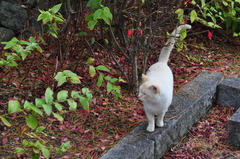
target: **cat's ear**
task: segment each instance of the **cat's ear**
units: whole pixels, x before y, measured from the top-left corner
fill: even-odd
[[[160,93],[160,90],[159,86],[155,85],[151,85],[149,88],[152,92],[156,94]]]
[[[142,78],[143,82],[145,82],[149,80],[149,77],[143,74],[142,73]]]

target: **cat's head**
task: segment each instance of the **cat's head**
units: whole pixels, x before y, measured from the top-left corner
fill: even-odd
[[[142,75],[142,82],[143,82],[140,87],[139,89],[139,93],[138,96],[141,101],[152,101],[158,97],[160,93],[160,89],[158,85],[154,84],[150,79],[149,77],[143,74]]]

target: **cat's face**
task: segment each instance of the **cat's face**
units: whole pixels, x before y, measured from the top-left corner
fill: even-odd
[[[152,101],[158,96],[160,92],[160,88],[156,85],[152,84],[151,81],[148,76],[144,75],[142,75],[143,80],[143,84],[140,86],[139,91],[138,98],[142,101]]]

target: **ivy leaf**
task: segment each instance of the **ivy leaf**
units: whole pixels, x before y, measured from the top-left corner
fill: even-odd
[[[30,115],[26,117],[26,122],[28,126],[32,129],[35,129],[37,126],[38,125],[37,120],[34,116]]]
[[[8,104],[8,113],[13,113],[20,112],[21,111],[20,106],[20,105],[19,101],[15,100],[10,100]]]
[[[53,101],[53,91],[49,88],[47,88],[45,92],[45,100],[47,104],[51,104]]]
[[[2,116],[0,116],[0,118],[4,124],[5,125],[9,127],[11,127],[12,126],[8,120]]]
[[[61,102],[67,101],[66,100],[68,96],[68,91],[64,90],[60,90],[62,91],[58,92],[57,96],[57,100]]]

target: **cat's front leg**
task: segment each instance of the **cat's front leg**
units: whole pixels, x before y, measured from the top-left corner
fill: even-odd
[[[148,124],[147,131],[149,132],[153,132],[155,129],[155,118],[154,114],[150,113],[146,111],[146,113],[145,111],[148,120]]]
[[[159,127],[165,126],[164,125],[164,124],[163,120],[166,112],[165,112],[158,114],[157,117],[156,125]]]

